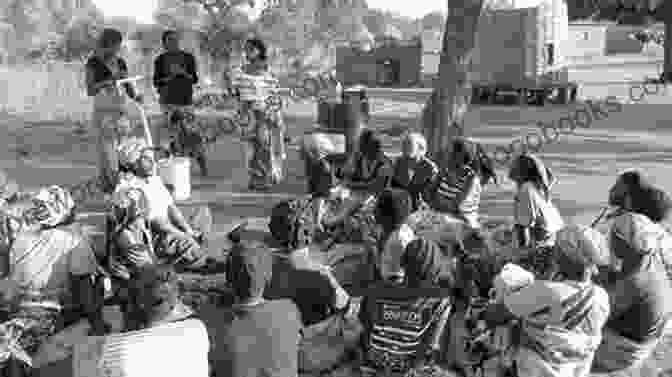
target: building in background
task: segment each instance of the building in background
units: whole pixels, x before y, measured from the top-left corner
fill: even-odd
[[[421,66],[422,48],[420,43],[402,41],[394,44],[386,44],[375,46],[368,51],[364,51],[359,48],[350,46],[337,48],[336,55],[336,68],[339,79],[345,86],[360,85],[375,87],[411,87],[418,86],[421,80]]]

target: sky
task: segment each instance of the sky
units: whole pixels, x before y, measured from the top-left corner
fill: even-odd
[[[148,24],[153,23],[153,13],[159,0],[92,0],[95,4],[106,16],[115,17],[128,17],[135,18],[137,21]],[[367,0],[368,7],[392,11],[404,16],[418,18],[423,16],[428,13],[436,10],[445,11],[446,0]]]

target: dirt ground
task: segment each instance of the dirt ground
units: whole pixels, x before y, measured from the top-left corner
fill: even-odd
[[[648,96],[641,104],[626,104],[621,112],[609,114],[607,119],[593,122],[590,128],[577,130],[574,135],[564,135],[554,144],[545,146],[540,154],[559,179],[553,191],[554,200],[565,217],[571,221],[589,224],[606,202],[608,189],[620,171],[633,167],[641,169],[662,187],[672,192],[672,176],[668,165],[672,159],[672,107],[668,107],[672,101],[661,89],[660,94]],[[73,133],[74,125],[62,124],[25,124],[19,119],[0,119],[0,136],[9,147],[0,150],[0,166],[22,185],[32,187],[48,184],[69,184],[87,179],[95,174],[96,147],[92,136],[79,136]],[[207,204],[213,209],[216,232],[224,232],[242,217],[259,217],[267,215],[273,203],[305,191],[302,168],[295,145],[291,148],[287,165],[287,179],[270,193],[248,193],[245,189],[247,183],[239,143],[225,137],[210,153],[211,177],[193,177],[193,197],[189,205]],[[469,135],[488,145],[489,150],[509,142],[519,135],[534,131],[536,122],[558,120],[573,110],[559,106],[528,108],[493,106],[472,109],[465,122]],[[399,95],[391,92],[372,99],[373,127],[394,136],[406,129],[415,127],[424,95]],[[637,80],[656,73],[656,66],[640,66],[632,68],[615,68],[583,69],[572,71],[570,78],[585,83],[580,94],[585,97],[628,96],[625,84],[597,85],[609,81]],[[482,210],[485,215],[499,218],[511,216],[513,185],[505,180],[498,186],[486,187],[482,202]],[[295,104],[288,107],[286,119],[291,137],[298,137],[311,129],[314,117],[314,104]],[[656,355],[660,368],[672,370],[672,337],[668,337]],[[84,207],[85,222],[101,224],[100,204]],[[17,144],[30,145],[28,158],[18,159],[14,150]],[[386,147],[391,151],[398,150],[399,137],[386,137]],[[29,126],[30,130],[17,142],[14,130]]]

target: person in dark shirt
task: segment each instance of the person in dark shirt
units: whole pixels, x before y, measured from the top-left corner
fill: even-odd
[[[308,326],[322,321],[334,313],[346,307],[349,302],[349,296],[335,278],[327,266],[320,265],[311,259],[309,248],[313,241],[314,225],[299,221],[300,216],[305,220],[312,219],[312,213],[302,215],[302,212],[312,211],[309,205],[310,201],[300,199],[296,201],[304,203],[290,213],[285,214],[280,210],[271,216],[270,231],[272,236],[281,246],[281,252],[275,253],[277,257],[273,266],[273,275],[266,290],[265,297],[269,299],[278,299],[287,298],[293,300],[300,310],[304,325]]]
[[[124,59],[119,56],[123,38],[122,33],[115,29],[104,29],[99,38],[95,52],[85,63],[87,95],[94,98],[92,115],[91,120],[98,139],[99,167],[99,173],[102,181],[103,191],[110,193],[114,188],[118,166],[116,152],[117,146],[120,142],[121,136],[118,129],[119,120],[123,118],[125,107],[124,97],[116,91],[115,80],[123,79],[128,77],[128,68]],[[131,83],[125,83],[124,88],[127,96],[141,103],[142,98],[135,90]]]
[[[215,376],[255,377],[263,376],[286,377],[296,377],[298,373],[298,349],[302,331],[301,315],[295,304],[290,299],[264,300],[264,292],[272,273],[272,255],[266,250],[243,243],[239,243],[233,249],[229,259],[227,275],[232,286],[237,301],[232,308],[209,315],[202,312],[201,316],[205,321],[214,346],[211,350],[210,361]]]
[[[171,30],[163,33],[162,41],[165,52],[158,56],[154,63],[154,70],[153,83],[159,94],[159,102],[162,106],[163,112],[169,116],[175,109],[187,106],[191,106],[193,102],[194,85],[198,82],[197,65],[194,55],[180,49],[179,42],[179,34],[175,31]],[[161,143],[161,130],[156,129],[155,137]]]
[[[359,136],[357,150],[349,159],[342,173],[343,177],[341,185],[349,191],[348,197],[339,208],[334,215],[325,220],[325,227],[333,229],[347,221],[353,216],[360,214],[372,215],[375,201],[382,192],[390,186],[393,174],[393,163],[384,153],[382,140],[376,132],[369,129],[364,129]]]
[[[444,344],[444,333],[451,310],[451,300],[452,290],[439,288],[440,277],[445,274],[447,263],[438,245],[431,241],[420,238],[409,243],[401,260],[402,267],[406,272],[404,283],[384,281],[367,290],[362,302],[359,317],[365,330],[362,340],[363,353],[360,368],[363,376],[374,376],[381,372],[391,376],[402,375],[430,357],[437,361]]]

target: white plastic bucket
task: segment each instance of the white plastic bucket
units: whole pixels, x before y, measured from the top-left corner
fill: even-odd
[[[190,166],[191,162],[189,158],[181,157],[171,157],[169,158],[160,160],[157,162],[159,175],[163,179],[164,184],[172,186],[174,190],[173,195],[175,200],[188,200],[191,194],[190,175]]]

